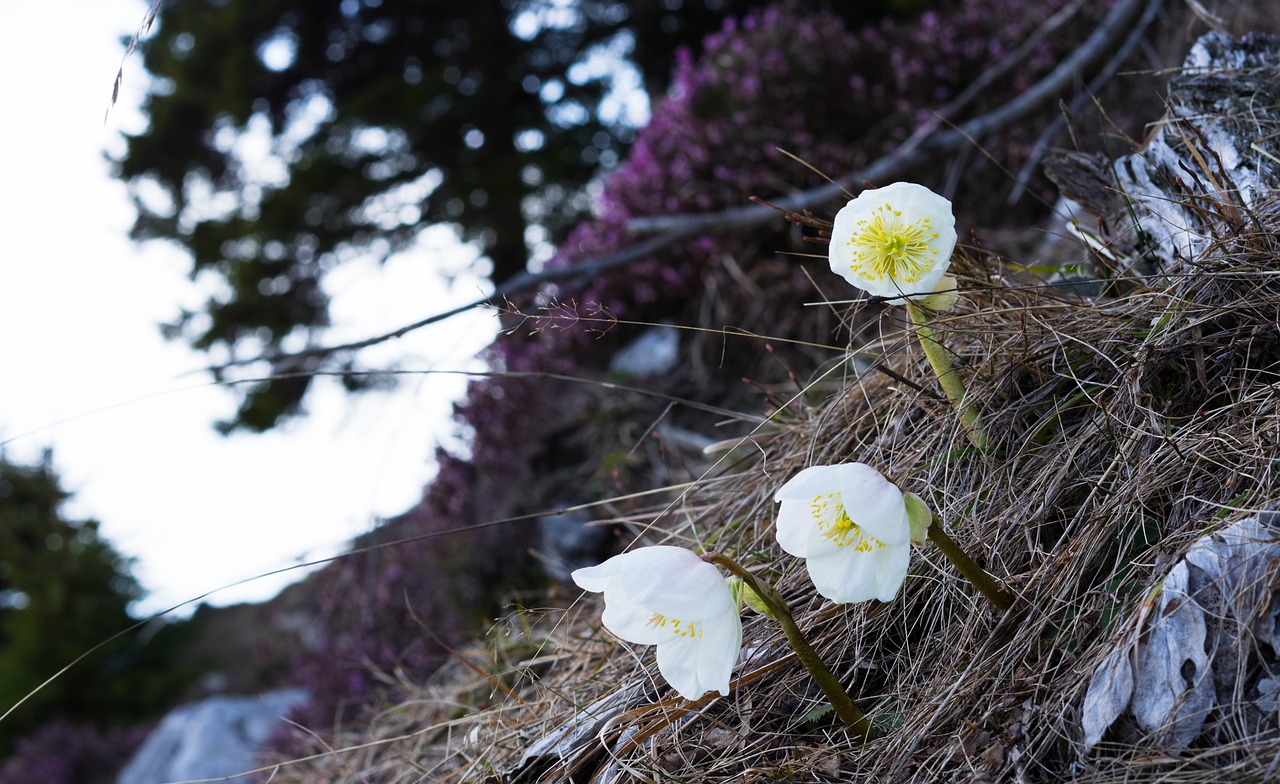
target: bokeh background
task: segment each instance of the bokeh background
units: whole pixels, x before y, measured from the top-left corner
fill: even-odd
[[[693,455],[728,433],[716,411],[763,411],[784,399],[783,386],[830,363],[862,327],[804,303],[827,300],[805,231],[779,220],[691,235],[617,268],[592,264],[649,236],[634,220],[714,211],[786,196],[869,165],[925,127],[961,123],[1015,98],[1061,62],[1115,5],[1107,0],[883,0],[855,3],[706,0],[514,0],[461,4],[428,0],[186,0],[155,6],[134,0],[66,0],[15,6],[1,35],[6,114],[0,218],[8,240],[0,280],[0,714],[0,781],[109,781],[165,709],[209,693],[303,686],[312,699],[294,718],[313,729],[355,721],[398,695],[397,679],[419,680],[512,604],[544,602],[548,588],[536,526],[543,513],[611,497],[610,514],[626,514],[628,493],[691,478]],[[985,251],[1021,257],[1041,246],[1056,193],[1036,165],[1048,148],[1073,144],[1054,102],[958,152],[903,172],[954,199],[963,240],[981,229]],[[1145,37],[1093,90],[1110,114],[1095,113],[1085,73],[1061,97],[1073,123],[1125,152],[1159,110],[1163,69],[1179,62],[1198,21],[1181,6],[1157,8]],[[621,348],[663,324],[706,330],[681,333],[677,361],[654,374],[614,361]],[[392,338],[353,345],[489,296],[492,303]],[[281,754],[307,753],[315,737],[284,732],[272,742]],[[1221,4],[1242,29],[1269,21],[1251,5]],[[775,351],[726,339],[725,328],[781,339]],[[603,381],[637,384],[666,397],[621,394]],[[83,653],[87,657],[18,706],[29,693]],[[289,567],[361,550],[320,567]]]

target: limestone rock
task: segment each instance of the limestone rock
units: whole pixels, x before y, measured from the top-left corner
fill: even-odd
[[[621,348],[611,359],[609,365],[609,372],[629,377],[657,377],[670,373],[679,365],[679,334],[677,329],[667,326],[655,326],[647,329],[636,338]]]
[[[1135,723],[1125,734],[1145,736],[1146,742],[1168,751],[1182,750],[1211,729],[1214,719],[1256,728],[1276,724],[1276,684],[1267,674],[1280,667],[1280,591],[1272,586],[1272,577],[1280,567],[1280,514],[1270,510],[1200,538],[1170,571],[1161,586],[1138,607],[1130,621],[1122,626],[1115,649],[1094,669],[1084,700],[1080,722],[1086,747],[1093,747],[1127,711]]]
[[[1113,159],[1073,152],[1048,158],[1045,172],[1075,204],[1073,230],[1120,269],[1132,269],[1142,274],[1177,270],[1201,257],[1202,251],[1213,242],[1222,221],[1246,225],[1248,211],[1274,209],[1280,182],[1280,37],[1254,34],[1235,40],[1217,31],[1201,36],[1186,58],[1181,72],[1169,81],[1169,111],[1139,151]]]
[[[257,767],[256,757],[266,741],[288,712],[306,700],[306,693],[295,688],[270,692],[259,697],[213,696],[200,702],[180,707],[166,715],[118,777],[117,784],[156,784],[231,776]],[[249,784],[248,776],[229,779],[232,784]]]
[[[576,569],[595,565],[607,559],[618,546],[617,526],[592,525],[585,516],[578,514],[558,514],[541,517],[538,521],[539,537],[539,550],[545,573],[553,580],[564,583],[571,583],[570,574]]]

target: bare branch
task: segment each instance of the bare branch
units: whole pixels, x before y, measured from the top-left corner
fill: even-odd
[[[1126,23],[1144,0],[1121,0],[1112,9],[1096,30],[1063,62],[1026,92],[1004,105],[948,131],[903,146],[865,168],[827,184],[773,201],[777,207],[787,211],[800,212],[836,198],[848,187],[866,181],[872,182],[885,181],[931,158],[958,148],[972,139],[979,139],[1033,112],[1076,79],[1087,65],[1114,47],[1128,29]],[[757,205],[752,205],[713,213],[637,218],[628,223],[628,228],[637,233],[665,232],[692,226],[697,234],[714,234],[761,225],[777,214],[773,209]]]
[[[1046,20],[1013,51],[994,66],[986,70],[966,88],[919,127],[904,143],[904,147],[913,146],[932,134],[943,124],[953,120],[963,108],[967,106],[986,89],[1030,58],[1041,41],[1076,15],[1084,4],[1084,0],[1075,0],[1052,15]]]
[[[496,288],[493,295],[425,318],[392,331],[358,341],[288,353],[267,354],[208,367],[214,372],[263,361],[286,367],[297,360],[358,350],[390,340],[506,297],[532,289],[540,283],[565,280],[587,280],[602,273],[645,258],[684,239],[696,236],[720,235],[749,229],[782,219],[782,212],[801,212],[838,198],[848,187],[864,181],[884,181],[930,159],[958,148],[973,138],[982,137],[1024,117],[1067,87],[1090,63],[1114,47],[1129,29],[1125,24],[1145,1],[1159,7],[1164,0],[1119,0],[1099,26],[1068,58],[1023,94],[1000,107],[945,132],[912,141],[861,170],[818,187],[773,201],[771,205],[755,204],[711,213],[637,218],[627,224],[634,233],[655,235],[613,254],[592,258],[571,266],[517,274]]]
[[[1098,93],[1107,80],[1111,78],[1138,45],[1163,4],[1163,0],[1149,0],[1146,10],[1132,29],[1128,37],[1112,57],[1081,92],[1072,99],[1065,112],[1056,117],[1044,130],[1036,140],[1030,156],[1019,172],[1015,185],[1007,199],[1008,204],[1013,205],[1019,200],[1034,172],[1039,166],[1049,145],[1057,135],[1064,130],[1070,117],[1079,111],[1087,100]]]
[[[695,233],[691,231],[673,231],[643,241],[616,253],[594,258],[572,266],[546,269],[536,273],[524,272],[514,276],[497,287],[493,294],[443,312],[435,314],[392,331],[357,341],[333,346],[313,348],[291,353],[267,354],[253,358],[234,360],[207,368],[214,372],[264,361],[276,364],[289,364],[293,361],[315,356],[353,351],[394,339],[427,326],[530,289],[541,283],[576,278],[588,279],[607,271],[642,259]]]

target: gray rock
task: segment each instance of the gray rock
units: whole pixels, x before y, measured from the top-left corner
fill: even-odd
[[[1280,182],[1280,37],[1252,34],[1235,40],[1218,31],[1200,37],[1169,84],[1169,110],[1140,151],[1113,159],[1099,155],[1065,153],[1046,159],[1045,172],[1084,214],[1066,227],[1114,264],[1146,274],[1155,271],[1179,271],[1219,240],[1218,209],[1205,209],[1204,204],[1233,203],[1224,214],[1275,208],[1275,198]]]
[[[538,739],[526,751],[515,769],[509,772],[507,777],[509,781],[525,782],[541,778],[548,768],[591,752],[597,745],[599,732],[614,718],[641,703],[646,695],[645,683],[634,682],[606,695],[580,711],[566,723]]]
[[[150,735],[118,777],[117,784],[155,784],[225,777],[257,768],[256,757],[267,739],[290,710],[306,701],[307,695],[303,690],[287,689],[270,692],[258,697],[216,696],[172,710]],[[233,784],[248,784],[249,777],[238,777],[227,780]]]
[[[610,556],[617,545],[616,527],[609,525],[591,525],[585,517],[577,514],[558,514],[539,518],[539,550],[542,557],[544,571],[551,579],[566,583],[571,581],[570,575],[573,570],[598,564]]]
[[[657,326],[647,329],[632,341],[621,348],[611,359],[609,365],[610,372],[630,377],[654,377],[666,375],[674,370],[679,364],[679,334],[676,328],[669,326]]]
[[[1280,667],[1280,595],[1271,582],[1280,562],[1280,520],[1273,505],[1269,510],[1199,538],[1119,630],[1111,652],[1095,669],[1082,704],[1081,722],[1085,747],[1094,747],[1127,710],[1150,743],[1169,751],[1183,750],[1205,731],[1215,709],[1223,720],[1258,731],[1274,722],[1278,688],[1268,675]]]

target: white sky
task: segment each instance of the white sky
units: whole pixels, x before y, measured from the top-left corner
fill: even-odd
[[[307,399],[311,415],[268,435],[219,437],[211,423],[234,412],[235,397],[205,383],[205,358],[160,337],[156,326],[203,299],[186,277],[189,261],[174,247],[135,244],[126,237],[133,215],[124,186],[110,178],[102,150],[143,125],[136,107],[144,78],[136,58],[126,64],[121,100],[103,126],[103,119],[123,50],[120,38],[135,31],[148,6],[141,0],[46,0],[10,3],[0,35],[0,233],[6,240],[0,255],[0,439],[10,460],[33,461],[50,445],[65,487],[77,494],[65,513],[100,520],[105,534],[122,553],[138,558],[135,573],[150,594],[138,610],[152,612],[242,578],[338,550],[346,540],[414,504],[434,470],[430,462],[435,444],[455,432],[447,411],[466,383],[457,376],[411,376],[392,394],[343,395],[331,381]],[[462,268],[475,253],[441,230],[384,268],[358,262],[337,271],[333,341],[376,334],[481,295],[475,278],[448,285],[438,271]],[[461,368],[492,337],[495,318],[479,312],[371,350],[365,363],[398,362],[403,368]],[[209,601],[216,604],[268,598],[300,572],[222,591]]]

